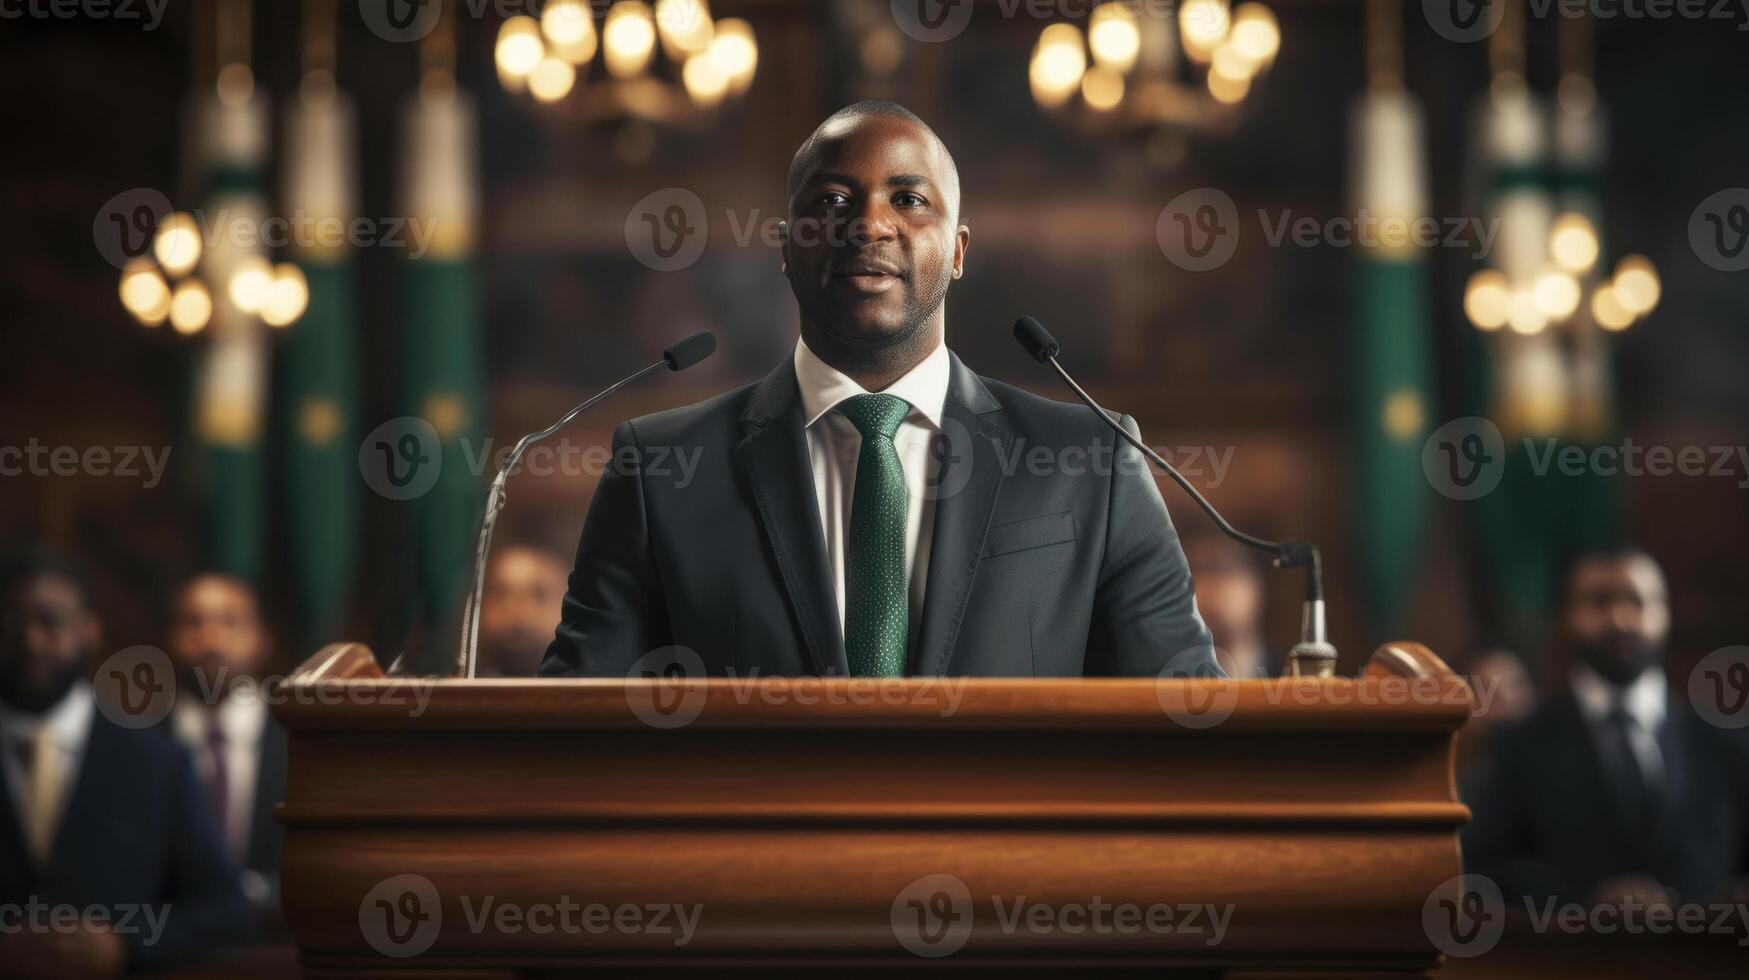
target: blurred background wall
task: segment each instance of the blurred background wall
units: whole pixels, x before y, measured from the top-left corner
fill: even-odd
[[[1335,641],[1356,664],[1378,641],[1413,637],[1452,657],[1490,644],[1537,656],[1553,565],[1592,540],[1631,541],[1665,562],[1673,589],[1678,664],[1749,636],[1749,464],[1736,455],[1749,430],[1749,278],[1728,269],[1730,236],[1749,234],[1745,15],[1586,18],[1580,29],[1539,5],[1478,41],[1427,4],[1268,0],[1280,47],[1230,108],[1210,119],[1114,126],[1085,102],[1107,97],[1089,81],[1059,106],[1035,88],[1048,26],[1091,22],[1091,4],[968,4],[969,20],[941,41],[896,4],[715,0],[710,16],[742,19],[756,43],[758,66],[708,111],[640,113],[609,90],[601,54],[575,69],[572,91],[505,72],[505,24],[538,4],[450,3],[445,18],[406,42],[373,3],[169,3],[154,27],[112,15],[0,19],[0,184],[10,234],[0,237],[0,444],[170,449],[157,485],[48,463],[0,478],[0,542],[44,542],[85,556],[109,612],[110,646],[157,641],[157,604],[169,579],[206,564],[233,565],[266,587],[289,664],[331,638],[360,638],[440,670],[482,474],[457,466],[454,439],[476,457],[486,438],[499,450],[697,328],[717,331],[721,352],[689,374],[645,384],[581,423],[568,445],[604,446],[618,420],[705,397],[757,378],[789,354],[797,318],[774,247],[751,229],[781,216],[784,168],[799,141],[833,109],[859,98],[893,98],[922,115],[955,153],[964,183],[963,220],[973,229],[967,272],[948,298],[949,344],[979,372],[1062,398],[1009,340],[1009,325],[1029,312],[1066,342],[1065,360],[1107,405],[1134,415],[1241,527],[1319,542],[1326,552]],[[211,217],[225,200],[287,212],[344,206],[379,228],[420,213],[444,215],[424,255],[403,244],[354,246],[341,261],[296,246],[266,256],[298,265],[310,298],[294,323],[252,330],[225,363],[227,284],[215,282],[216,309],[190,334],[144,323],[117,296],[127,257],[115,253],[140,201]],[[1557,344],[1569,381],[1524,369],[1533,397],[1538,380],[1568,392],[1586,344],[1603,345],[1591,415],[1502,402],[1502,330],[1477,272],[1501,266],[1512,235],[1546,241],[1554,216],[1577,208],[1603,243],[1578,313],[1533,332]],[[1422,466],[1429,435],[1451,420],[1485,417],[1503,434],[1505,451],[1524,437],[1592,447],[1723,447],[1729,468],[1707,474],[1527,478],[1521,457],[1480,500],[1454,499]],[[1408,277],[1372,275],[1389,251],[1339,244],[1326,230],[1395,174],[1375,210],[1411,203],[1441,228],[1507,226],[1490,251],[1474,240],[1413,250]],[[594,484],[590,472],[524,473],[512,484],[512,531],[573,546]],[[393,499],[359,458],[385,423],[390,456],[417,417],[444,441],[445,485],[413,499]],[[1662,284],[1656,306],[1622,330],[1600,329],[1591,299],[1624,254],[1645,256]],[[1232,204],[1237,233],[1225,263],[1201,272],[1160,231],[1183,208],[1193,223],[1212,190]],[[644,213],[661,223],[684,190],[704,215],[696,259],[672,272],[631,245]],[[1567,74],[1594,81],[1586,166],[1562,169],[1556,94]],[[1421,135],[1378,117],[1372,142],[1356,129],[1365,91],[1406,92],[1420,104]],[[356,126],[344,139],[292,111],[328,89],[310,73],[328,71]],[[1297,632],[1298,580],[1270,579],[1269,644],[1284,650]],[[463,116],[416,116],[421,80],[445,92],[444,78],[473,104],[472,133]],[[263,131],[199,110],[247,64],[243,97]],[[1516,99],[1518,74],[1543,114],[1479,126],[1490,89]],[[1178,83],[1205,96],[1208,71],[1187,55],[1185,11],[1169,10]],[[1280,222],[1311,218],[1319,229],[1307,243],[1269,238]],[[1164,489],[1181,529],[1203,521],[1178,491]],[[659,50],[648,73],[678,83],[680,58]],[[1143,112],[1141,70],[1129,73],[1123,112]],[[1542,230],[1510,195],[1543,194]],[[237,396],[251,418],[215,415],[211,399]],[[225,394],[228,370],[260,380]]]

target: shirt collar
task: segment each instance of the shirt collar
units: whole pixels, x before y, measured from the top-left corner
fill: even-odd
[[[217,723],[229,744],[251,744],[260,736],[266,721],[265,703],[262,699],[262,689],[251,680],[212,707],[187,691],[179,692],[173,713],[173,721],[179,738],[187,744],[201,744],[208,738],[210,725]]]
[[[1590,721],[1599,722],[1607,718],[1617,698],[1628,713],[1646,731],[1655,731],[1662,723],[1666,714],[1667,678],[1660,667],[1648,668],[1625,688],[1617,689],[1585,664],[1575,664],[1571,671],[1569,683],[1582,712]]]
[[[844,400],[868,392],[855,381],[818,357],[802,340],[798,339],[794,359],[796,376],[802,404],[804,427],[809,427]],[[947,347],[942,342],[924,360],[881,392],[902,398],[913,407],[909,417],[914,422],[919,416],[933,428],[940,429],[949,384],[951,363]]]
[[[0,727],[7,738],[33,739],[37,732],[47,728],[55,744],[68,751],[79,751],[89,734],[94,706],[94,695],[89,683],[81,680],[74,685],[60,701],[40,715],[30,715],[5,706],[0,706]]]

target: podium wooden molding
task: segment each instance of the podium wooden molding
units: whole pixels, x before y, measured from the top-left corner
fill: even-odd
[[[384,677],[367,647],[342,643],[323,649],[281,686],[275,713],[290,733],[281,898],[306,971],[313,976],[517,976],[578,970],[791,972],[917,970],[1022,972],[1311,970],[1419,975],[1439,961],[1422,919],[1461,870],[1456,829],[1469,818],[1453,787],[1453,738],[1471,710],[1468,686],[1423,646],[1394,642],[1378,649],[1360,678],[1239,681],[1119,679],[438,680]],[[1229,909],[1218,943],[1212,920],[1179,928],[1091,929],[1098,906]],[[606,931],[558,926],[566,904],[624,916]],[[690,936],[654,931],[653,908],[698,909]],[[996,904],[1060,913],[1037,929],[999,913]]]

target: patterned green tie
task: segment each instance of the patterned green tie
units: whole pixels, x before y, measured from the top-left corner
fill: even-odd
[[[908,571],[905,560],[908,494],[903,472],[893,438],[911,407],[904,399],[884,394],[864,394],[844,400],[836,407],[862,435],[852,500],[845,572],[846,581],[845,642],[849,668],[853,676],[903,676],[906,672],[908,632]]]

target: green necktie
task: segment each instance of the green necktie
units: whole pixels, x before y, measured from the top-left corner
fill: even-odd
[[[864,394],[844,400],[836,407],[862,435],[852,500],[845,571],[845,647],[852,676],[902,676],[906,673],[908,634],[908,575],[906,549],[908,490],[893,438],[911,407],[904,399],[884,394]]]

